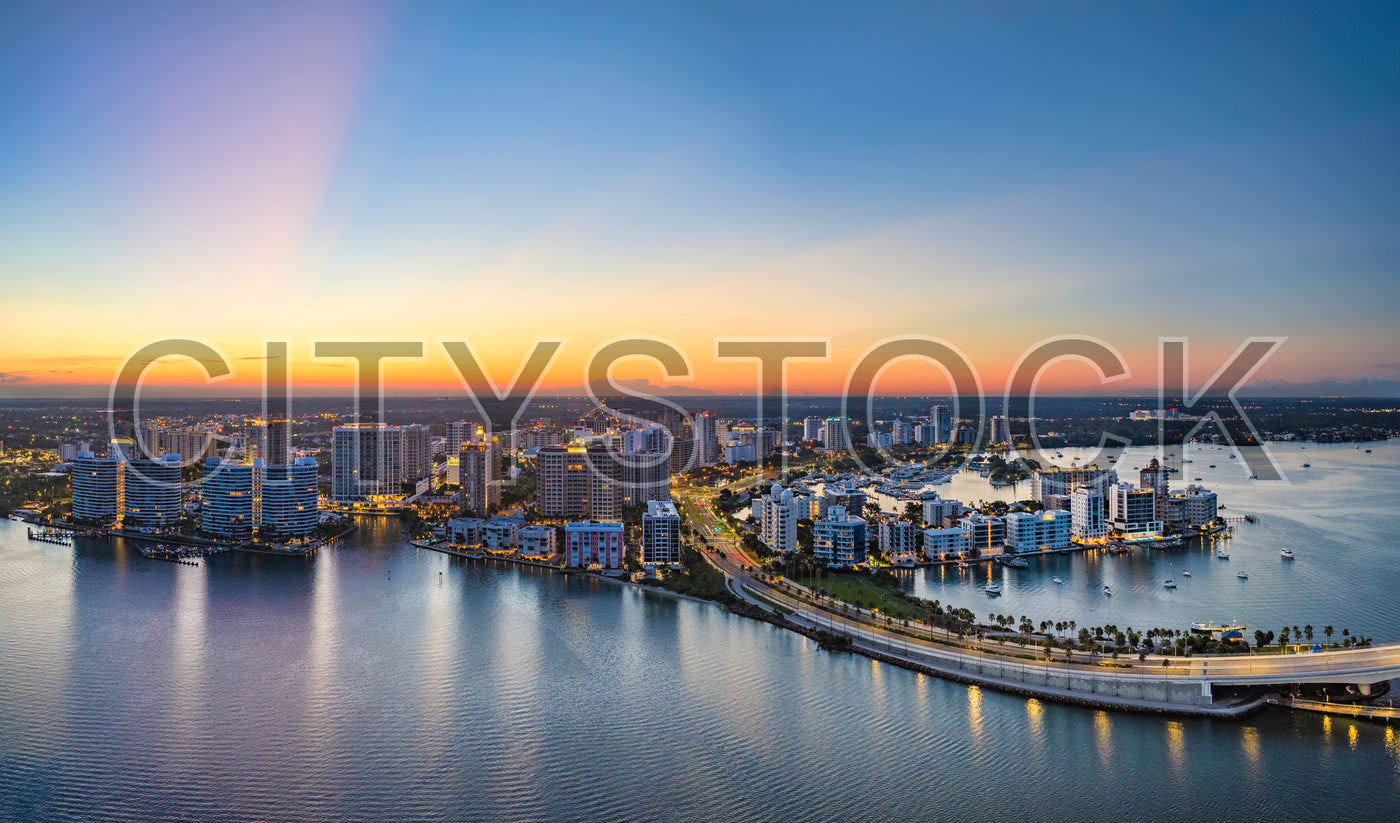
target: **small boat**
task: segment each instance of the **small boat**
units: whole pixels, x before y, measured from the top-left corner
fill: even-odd
[[[1216,468],[1216,465],[1214,464],[1209,464],[1208,468]]]
[[[1107,596],[1112,596],[1112,591],[1110,586],[1106,584],[1103,587],[1103,594]]]
[[[1365,450],[1365,453],[1369,454],[1370,453],[1373,451],[1369,448]]]
[[[1280,553],[1282,558],[1288,560],[1293,560],[1295,557],[1293,551],[1289,548],[1283,548]]]
[[[1176,584],[1172,578],[1167,578],[1164,582],[1164,588],[1169,589],[1173,589],[1177,587]]]
[[[984,588],[985,592],[990,595],[999,595],[1003,592],[1003,587],[1001,583],[993,582],[988,582]]]
[[[1189,571],[1182,571],[1182,576],[1187,578],[1192,577],[1192,573]]]
[[[1062,585],[1063,581],[1060,577],[1056,576],[1052,576],[1052,582],[1057,585]]]
[[[1237,578],[1242,579],[1248,579],[1248,574],[1242,571],[1237,573]]]
[[[1201,477],[1196,477],[1195,479],[1194,477],[1194,482],[1201,482],[1203,478]]]
[[[1310,468],[1310,463],[1305,462],[1302,465],[1303,468]]]
[[[1229,560],[1229,554],[1223,549],[1219,549],[1221,550],[1217,550],[1216,555],[1217,559],[1225,560]]]

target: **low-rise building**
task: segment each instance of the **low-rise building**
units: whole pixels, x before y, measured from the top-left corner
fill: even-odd
[[[623,524],[619,522],[601,522],[585,521],[569,523],[565,525],[565,551],[567,565],[575,567],[587,567],[595,564],[606,569],[621,568],[624,558]]]
[[[545,559],[551,557],[557,553],[557,531],[554,526],[546,525],[530,525],[520,529],[518,535],[519,547],[518,552],[522,557],[536,559]]]
[[[923,530],[924,543],[923,548],[925,555],[932,560],[937,560],[945,556],[954,557],[961,557],[968,551],[971,545],[969,532],[967,528],[961,526],[945,528],[928,528]]]

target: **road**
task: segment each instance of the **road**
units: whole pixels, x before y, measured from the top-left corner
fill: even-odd
[[[746,553],[737,537],[714,509],[715,491],[693,488],[678,488],[677,494],[692,523],[702,529],[709,542],[699,544],[710,563],[729,578],[731,591],[750,602],[763,606],[745,588],[793,613],[789,616],[812,625],[865,639],[893,650],[902,648],[913,655],[966,662],[993,655],[1026,667],[1041,666],[1065,672],[1066,667],[1093,673],[1096,678],[1120,676],[1181,678],[1221,685],[1257,685],[1291,683],[1373,683],[1400,677],[1400,644],[1289,655],[1233,655],[1178,657],[1149,656],[1145,662],[1129,658],[1130,669],[1107,668],[1091,663],[1086,652],[1076,652],[1078,660],[1031,661],[1009,655],[1036,653],[1037,646],[1000,645],[994,640],[961,637],[915,622],[896,631],[882,624],[883,617],[850,606],[845,614],[818,605],[819,596],[804,587],[778,577],[771,583],[755,574],[760,562]],[[756,474],[728,484],[727,488],[745,487],[763,479]]]

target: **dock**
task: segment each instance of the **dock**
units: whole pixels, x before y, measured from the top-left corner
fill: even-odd
[[[1270,698],[1270,703],[1298,710],[1356,718],[1379,720],[1389,723],[1391,720],[1400,719],[1400,707],[1392,704],[1339,703],[1284,696]]]

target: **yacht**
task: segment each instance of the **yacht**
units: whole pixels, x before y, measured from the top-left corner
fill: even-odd
[[[1063,580],[1058,576],[1052,576],[1052,582],[1057,585],[1063,585]]]
[[[1173,589],[1177,587],[1176,584],[1172,578],[1167,578],[1164,582],[1164,588]]]
[[[1283,548],[1280,553],[1283,559],[1291,560],[1295,558],[1293,551],[1289,548]]]
[[[1242,579],[1248,579],[1248,574],[1242,571],[1237,573],[1237,578]]]
[[[1189,571],[1182,571],[1182,576],[1188,578],[1192,576],[1192,573]]]
[[[1112,595],[1111,587],[1106,584],[1103,587],[1103,594],[1108,596]]]
[[[1003,590],[1002,584],[998,582],[988,582],[984,588],[985,592],[990,595],[1000,595]]]
[[[1217,550],[1216,555],[1217,559],[1227,560],[1229,559],[1229,555],[1223,548]]]

